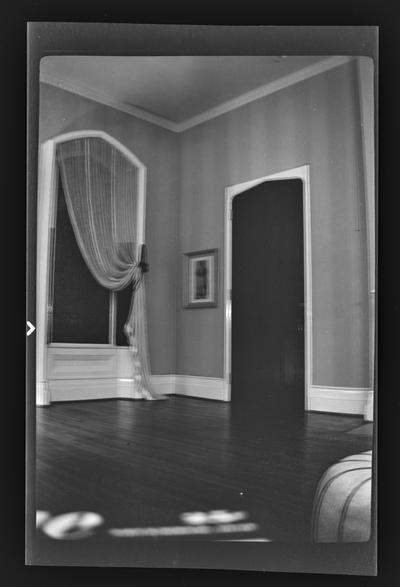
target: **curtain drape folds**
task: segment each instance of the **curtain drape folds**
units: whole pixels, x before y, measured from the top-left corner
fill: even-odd
[[[84,137],[61,143],[57,146],[57,156],[63,188],[70,219],[79,248],[88,268],[99,284],[108,289],[115,291],[121,290],[131,284],[132,288],[132,297],[129,314],[124,329],[132,356],[132,387],[145,399],[161,399],[165,397],[155,392],[150,383],[150,365],[147,340],[147,332],[144,279],[137,256],[138,245],[136,237],[137,219],[138,170],[128,159],[111,144],[98,137]]]

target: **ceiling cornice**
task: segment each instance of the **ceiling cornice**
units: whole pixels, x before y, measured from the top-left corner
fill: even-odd
[[[351,60],[351,57],[343,57],[339,56],[326,59],[278,79],[241,95],[218,106],[208,110],[179,124],[179,131],[183,131],[240,107],[246,104],[254,101],[326,71],[333,68],[344,64]]]
[[[147,111],[144,109],[127,104],[116,100],[106,94],[99,92],[81,84],[78,84],[68,79],[57,76],[52,73],[44,72],[40,74],[40,82],[45,83],[76,94],[134,116],[175,132],[178,132],[177,125],[170,120]]]
[[[355,57],[347,56],[333,56],[299,70],[241,95],[195,116],[178,123],[152,113],[141,108],[117,101],[104,93],[100,93],[82,84],[78,84],[66,78],[62,78],[51,73],[45,72],[40,73],[40,81],[79,95],[160,126],[174,132],[182,132],[235,109],[273,93],[351,61]]]

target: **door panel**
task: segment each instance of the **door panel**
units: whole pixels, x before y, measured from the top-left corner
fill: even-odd
[[[266,182],[233,197],[232,241],[232,409],[239,413],[245,410],[252,410],[263,418],[270,414],[286,416],[304,413],[304,265],[303,242],[303,184],[299,178]]]

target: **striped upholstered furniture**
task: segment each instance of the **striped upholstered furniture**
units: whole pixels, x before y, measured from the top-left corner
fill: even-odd
[[[371,491],[372,451],[367,451],[360,454],[348,456],[329,467],[320,480],[314,498],[312,521],[312,538],[314,542],[359,542],[369,540],[371,531]]]

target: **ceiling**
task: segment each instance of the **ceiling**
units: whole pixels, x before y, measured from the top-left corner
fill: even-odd
[[[164,119],[175,126],[200,116],[205,113],[284,78],[295,75],[299,72],[322,68],[325,62],[329,62],[336,58],[321,56],[144,56],[50,56],[41,59],[41,80],[60,85],[87,95],[97,95],[110,103],[117,103],[128,108],[135,108]]]

